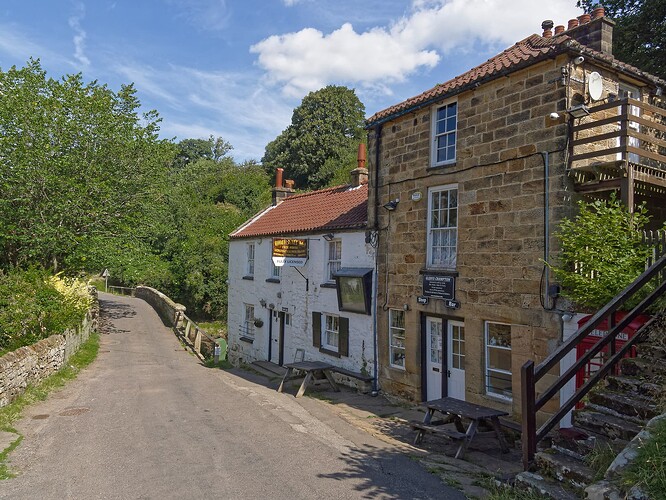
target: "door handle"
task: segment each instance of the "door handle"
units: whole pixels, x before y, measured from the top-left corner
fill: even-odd
[[[447,369],[447,377],[450,378],[451,376],[451,374],[450,370]]]

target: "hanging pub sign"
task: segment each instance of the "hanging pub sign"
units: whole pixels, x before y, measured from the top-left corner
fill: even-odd
[[[423,274],[423,296],[453,301],[455,298],[455,277],[451,276],[446,276],[431,274]]]
[[[280,267],[285,266],[302,267],[306,264],[308,257],[308,239],[274,238],[272,244],[272,260],[275,266]]]

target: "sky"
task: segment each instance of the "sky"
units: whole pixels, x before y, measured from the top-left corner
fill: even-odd
[[[222,137],[233,145],[232,156],[238,161],[262,159],[266,144],[277,137],[290,123],[292,113],[304,96],[327,85],[344,85],[354,89],[366,108],[366,117],[463,73],[532,33],[541,34],[541,22],[547,18],[560,25],[583,13],[573,0],[115,0],[0,0],[0,70],[24,66],[30,58],[38,59],[51,78],[81,72],[85,81],[97,80],[118,91],[122,84],[134,83],[144,111],[157,110],[162,119],[160,135],[168,139]]]

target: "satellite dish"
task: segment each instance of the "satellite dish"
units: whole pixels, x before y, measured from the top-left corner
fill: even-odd
[[[601,75],[597,72],[593,72],[589,74],[588,87],[589,94],[592,100],[596,101],[600,99],[602,94],[603,88],[603,81]]]

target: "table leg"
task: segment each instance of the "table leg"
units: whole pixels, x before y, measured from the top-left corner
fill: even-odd
[[[427,425],[430,425],[434,411],[435,410],[429,409],[428,409],[424,417],[423,423]],[[418,445],[422,440],[424,435],[425,435],[425,431],[421,429],[418,429],[414,440],[414,445]]]
[[[278,389],[276,391],[280,393],[283,392],[284,385],[287,380],[289,380],[290,377],[293,371],[293,369],[291,368],[287,368],[287,370],[282,380]]]
[[[310,381],[313,377],[313,373],[312,371],[308,371],[297,393],[295,397],[297,398],[303,396]]]
[[[478,426],[478,419],[473,419],[470,424],[467,430],[466,435],[459,447],[455,456],[456,459],[463,457],[465,453],[467,447],[471,442],[473,438],[476,433]]]
[[[491,417],[491,424],[494,429],[498,439],[502,453],[509,453],[509,448],[504,436],[498,417]]]
[[[331,386],[335,392],[340,392],[340,390],[335,381],[330,371],[331,370],[322,370],[324,374]]]
[[[461,417],[457,415],[452,415],[453,418],[455,426],[458,432],[465,433],[466,433],[466,430],[462,422],[462,421]]]

